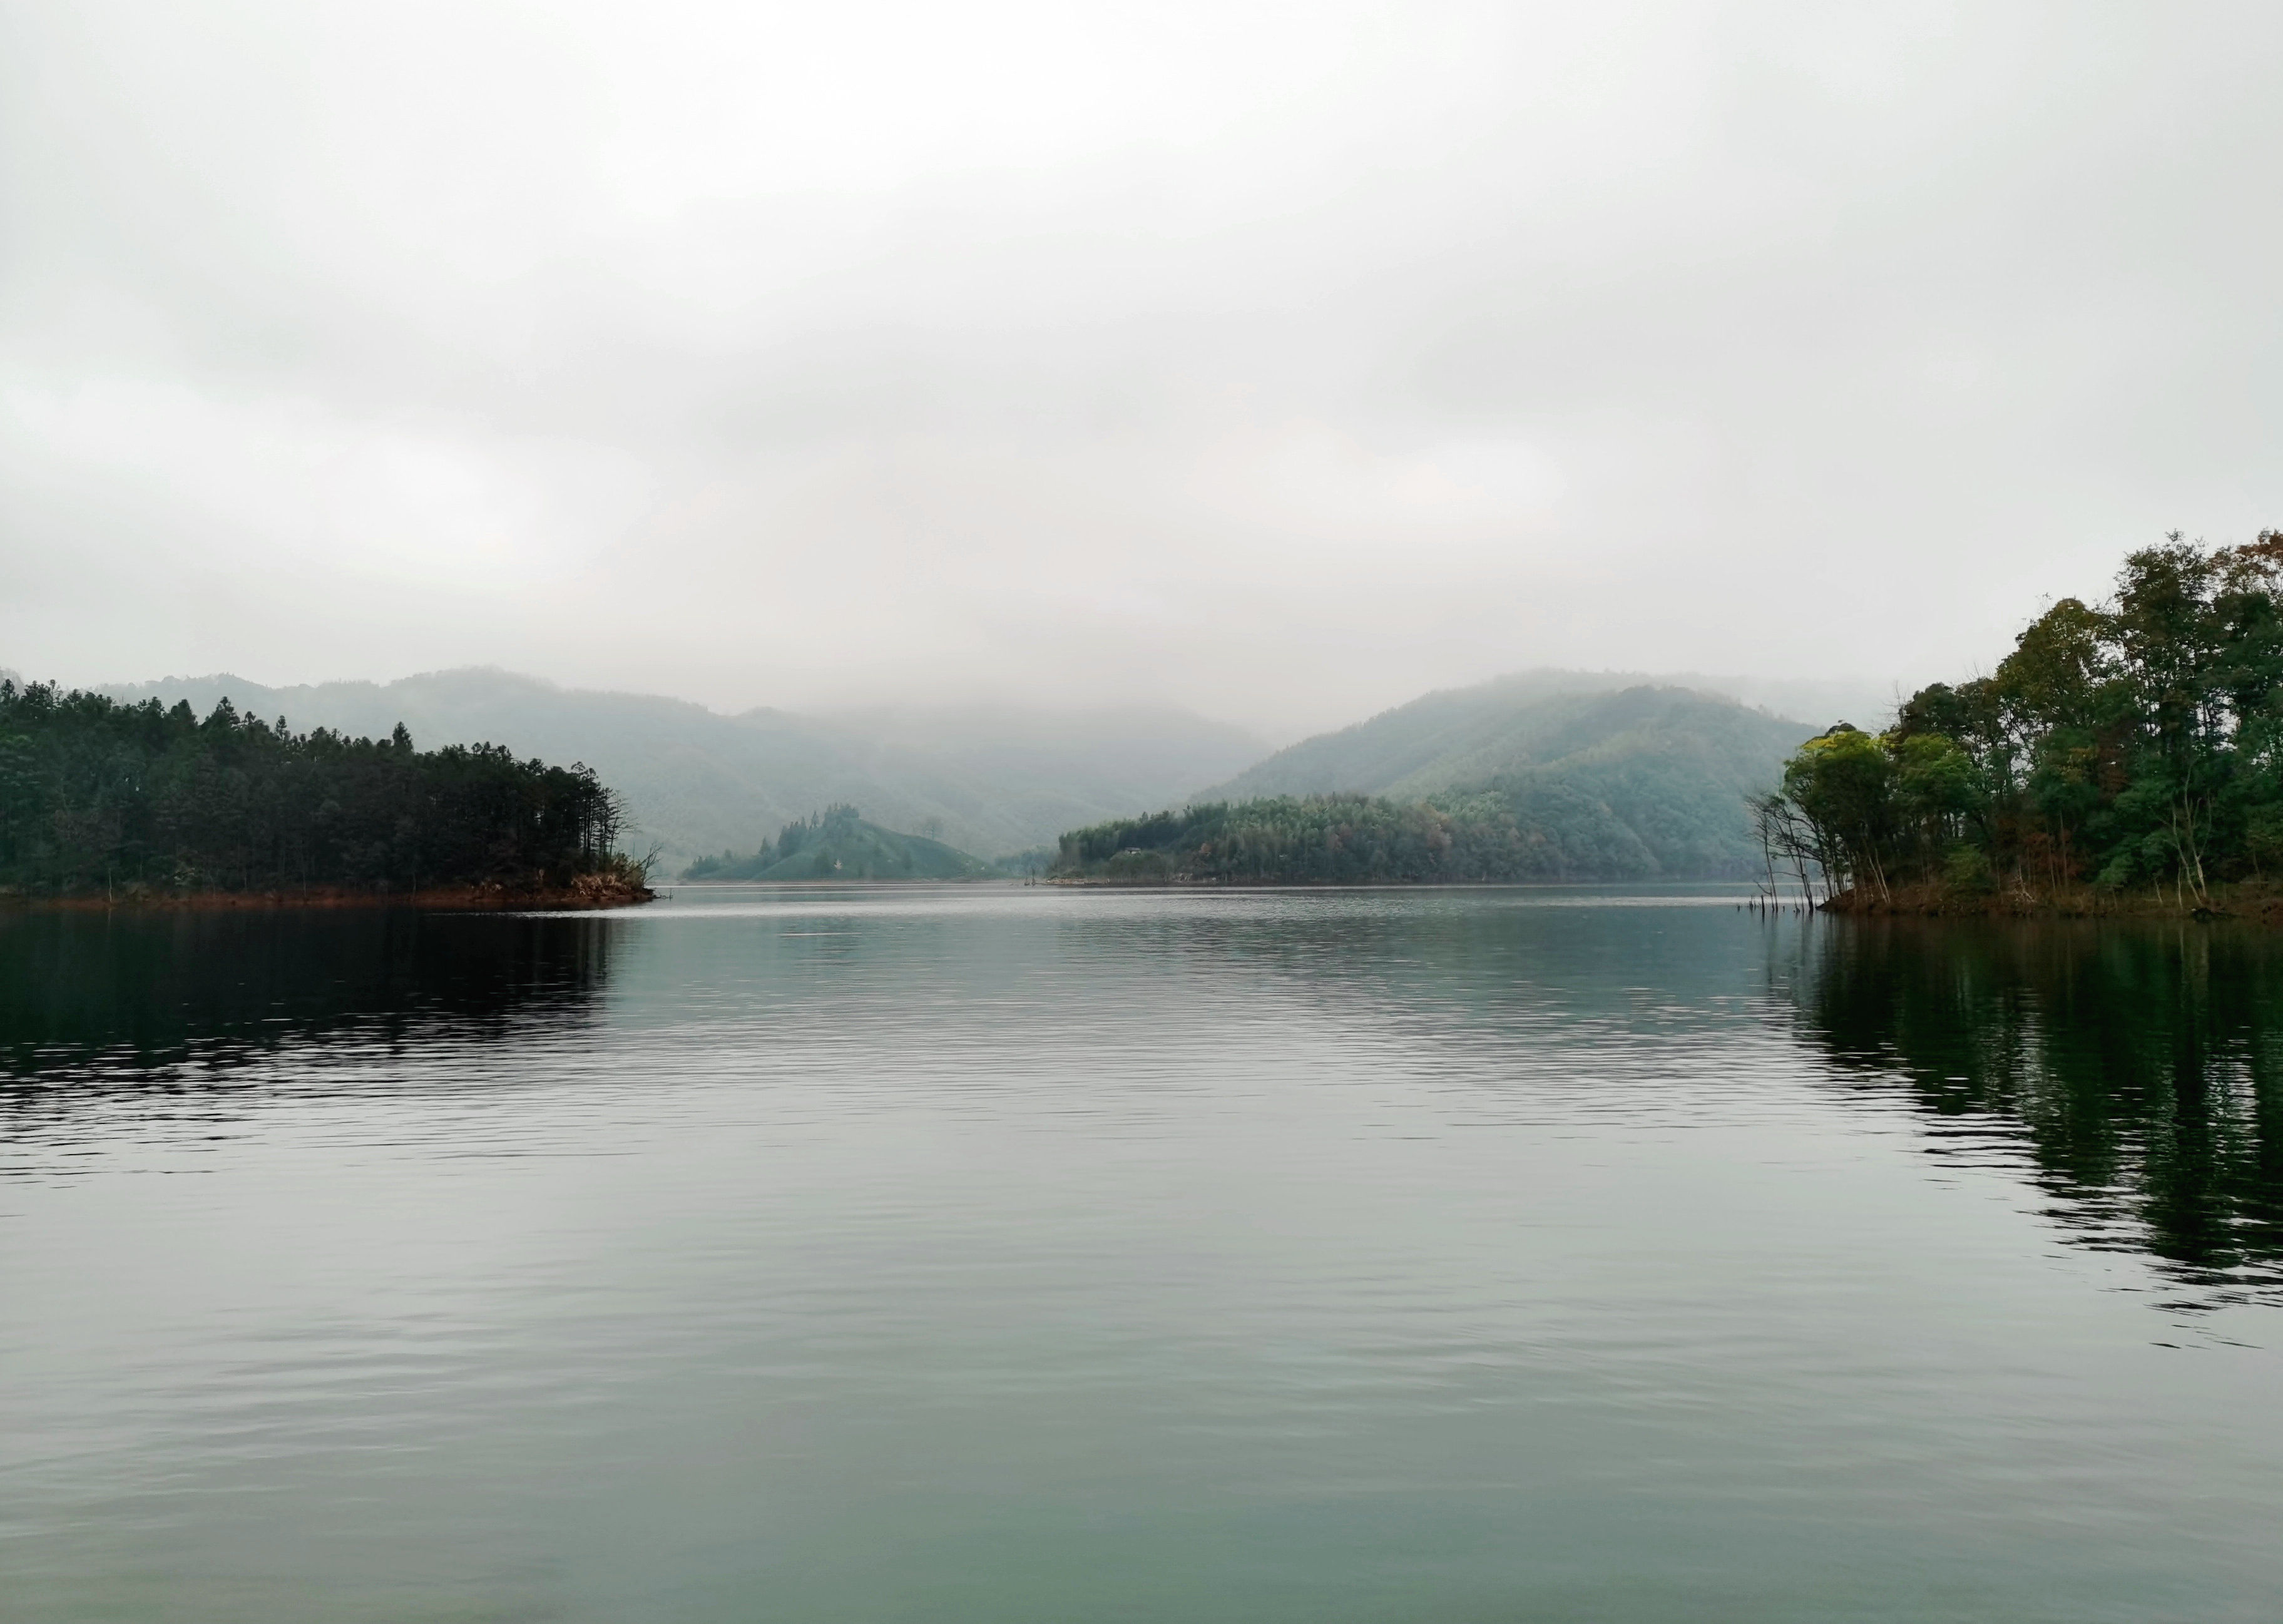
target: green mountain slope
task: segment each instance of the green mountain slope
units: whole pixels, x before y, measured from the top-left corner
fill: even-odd
[[[784,826],[777,839],[743,859],[730,853],[694,862],[682,877],[688,880],[729,880],[771,883],[793,880],[964,879],[986,878],[994,872],[988,864],[938,840],[899,833],[862,820],[855,808],[841,804],[814,818],[797,820]]]
[[[1604,762],[1624,755],[1680,753],[1709,766],[1728,761],[1773,766],[1823,724],[1806,728],[1719,696],[1668,685],[1641,683],[1614,691],[1579,692],[1548,687],[1563,674],[1533,673],[1464,689],[1438,691],[1343,730],[1304,739],[1202,792],[1196,799],[1244,800],[1266,795],[1352,792],[1414,798],[1459,785],[1478,784],[1523,768],[1542,768],[1590,756]]]
[[[277,689],[222,675],[107,689],[119,699],[188,699],[201,715],[226,694],[241,712],[383,738],[401,720],[421,746],[496,741],[521,756],[586,762],[627,799],[641,846],[660,843],[666,872],[705,853],[749,847],[758,835],[822,806],[853,801],[892,827],[921,831],[955,847],[995,856],[1049,844],[1064,828],[1180,799],[1260,756],[1264,746],[1251,733],[1177,710],[1138,707],[1052,714],[987,707],[884,709],[810,715],[767,709],[725,716],[689,702],[653,696],[572,690],[497,670],[471,668],[427,674],[385,684],[352,682]]]
[[[1508,855],[1483,859],[1510,878],[1618,878],[1737,876],[1752,871],[1760,861],[1744,798],[1775,785],[1785,757],[1816,730],[1720,698],[1675,687],[1639,686],[1603,692],[1548,691],[1548,673],[1438,693],[1340,731],[1302,741],[1195,799],[1196,804],[1362,794],[1400,805],[1430,800],[1447,811],[1490,816],[1484,796],[1497,802],[1497,818],[1512,822],[1520,845]]]

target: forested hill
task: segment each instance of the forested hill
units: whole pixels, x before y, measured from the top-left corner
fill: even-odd
[[[1549,674],[1534,673],[1464,689],[1437,691],[1345,729],[1306,738],[1201,793],[1196,799],[1243,800],[1261,796],[1354,792],[1406,800],[1479,783],[1526,768],[1559,773],[1627,760],[1662,759],[1724,789],[1763,789],[1802,739],[1817,730],[1718,696],[1648,682],[1607,692],[1549,689]]]
[[[29,897],[229,892],[308,894],[314,889],[401,893],[462,886],[564,893],[597,902],[639,900],[643,873],[616,848],[625,825],[622,806],[590,769],[519,759],[503,747],[484,745],[420,752],[401,724],[383,738],[351,738],[320,728],[303,732],[245,714],[224,699],[201,717],[187,703],[122,705],[105,696],[0,680],[0,893]]]
[[[933,839],[895,832],[862,820],[855,806],[841,805],[784,825],[776,839],[745,857],[729,852],[696,861],[682,875],[690,881],[779,882],[800,880],[967,879],[990,877],[995,871],[978,859]]]
[[[1222,801],[1234,817],[1250,802],[1276,802],[1276,817],[1290,823],[1317,796],[1365,794],[1397,809],[1425,801],[1472,829],[1484,818],[1512,824],[1513,840],[1481,831],[1483,878],[1582,879],[1742,877],[1764,860],[1747,800],[1778,782],[1785,758],[1814,730],[1723,699],[1674,688],[1640,686],[1612,692],[1551,692],[1525,679],[1430,695],[1356,726],[1297,744],[1197,800],[1199,807]]]
[[[393,681],[270,689],[230,677],[186,678],[106,691],[127,701],[187,699],[201,716],[226,692],[241,709],[355,733],[385,733],[401,719],[425,745],[501,740],[520,753],[589,763],[624,797],[644,845],[658,843],[671,866],[737,844],[822,806],[853,801],[891,827],[915,830],[990,857],[1040,847],[1075,824],[1176,800],[1258,759],[1266,746],[1245,730],[1172,708],[1139,707],[1061,712],[980,707],[920,707],[809,714],[763,709],[727,716],[686,701],[650,695],[574,690],[495,669],[458,669]]]

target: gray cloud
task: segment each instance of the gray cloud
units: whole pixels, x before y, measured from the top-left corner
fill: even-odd
[[[88,682],[226,667],[278,683],[485,660],[739,706],[912,698],[1165,699],[1281,730],[1340,721],[1431,686],[1543,663],[1921,680],[1989,660],[2045,593],[2099,591],[2118,552],[2177,524],[2220,540],[2283,522],[2277,299],[2283,19],[2259,6],[1058,8],[71,7],[0,12],[0,648],[12,666]]]

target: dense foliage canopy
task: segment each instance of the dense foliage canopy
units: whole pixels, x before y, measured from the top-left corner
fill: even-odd
[[[582,876],[635,870],[615,849],[624,819],[616,797],[587,769],[517,760],[507,748],[488,745],[418,752],[401,724],[388,739],[351,738],[322,729],[302,733],[239,713],[224,699],[201,721],[186,703],[124,705],[100,695],[0,680],[0,886],[26,894],[64,894],[124,886],[264,891],[321,886],[384,889],[497,884],[520,888],[567,884]]]
[[[1053,872],[1056,877],[1142,883],[1328,884],[1440,883],[1644,878],[1660,872],[1659,861],[1636,832],[1601,802],[1570,784],[1520,778],[1500,781],[1486,788],[1407,802],[1360,794],[1272,797],[1241,802],[1212,802],[1094,826],[1065,835]]]
[[[2127,558],[2113,599],[2099,606],[2064,597],[2031,624],[1991,675],[1955,686],[1936,683],[1912,696],[1891,729],[1874,736],[1843,724],[1811,741],[1787,763],[1781,792],[1758,802],[1759,823],[1774,859],[1860,900],[1889,900],[1898,886],[1928,885],[2038,894],[2086,881],[2111,890],[2151,884],[2193,905],[2208,904],[2211,885],[2283,866],[2283,531],[2240,547],[2209,549],[2173,537]]]

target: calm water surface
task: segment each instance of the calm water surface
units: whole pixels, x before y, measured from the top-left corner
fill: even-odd
[[[0,917],[0,1613],[12,1620],[2276,1620],[2283,1597],[2283,955],[2262,938],[2201,929],[1879,925],[1740,914],[1724,899],[1533,891],[1174,894],[861,889],[705,891],[614,917]]]

